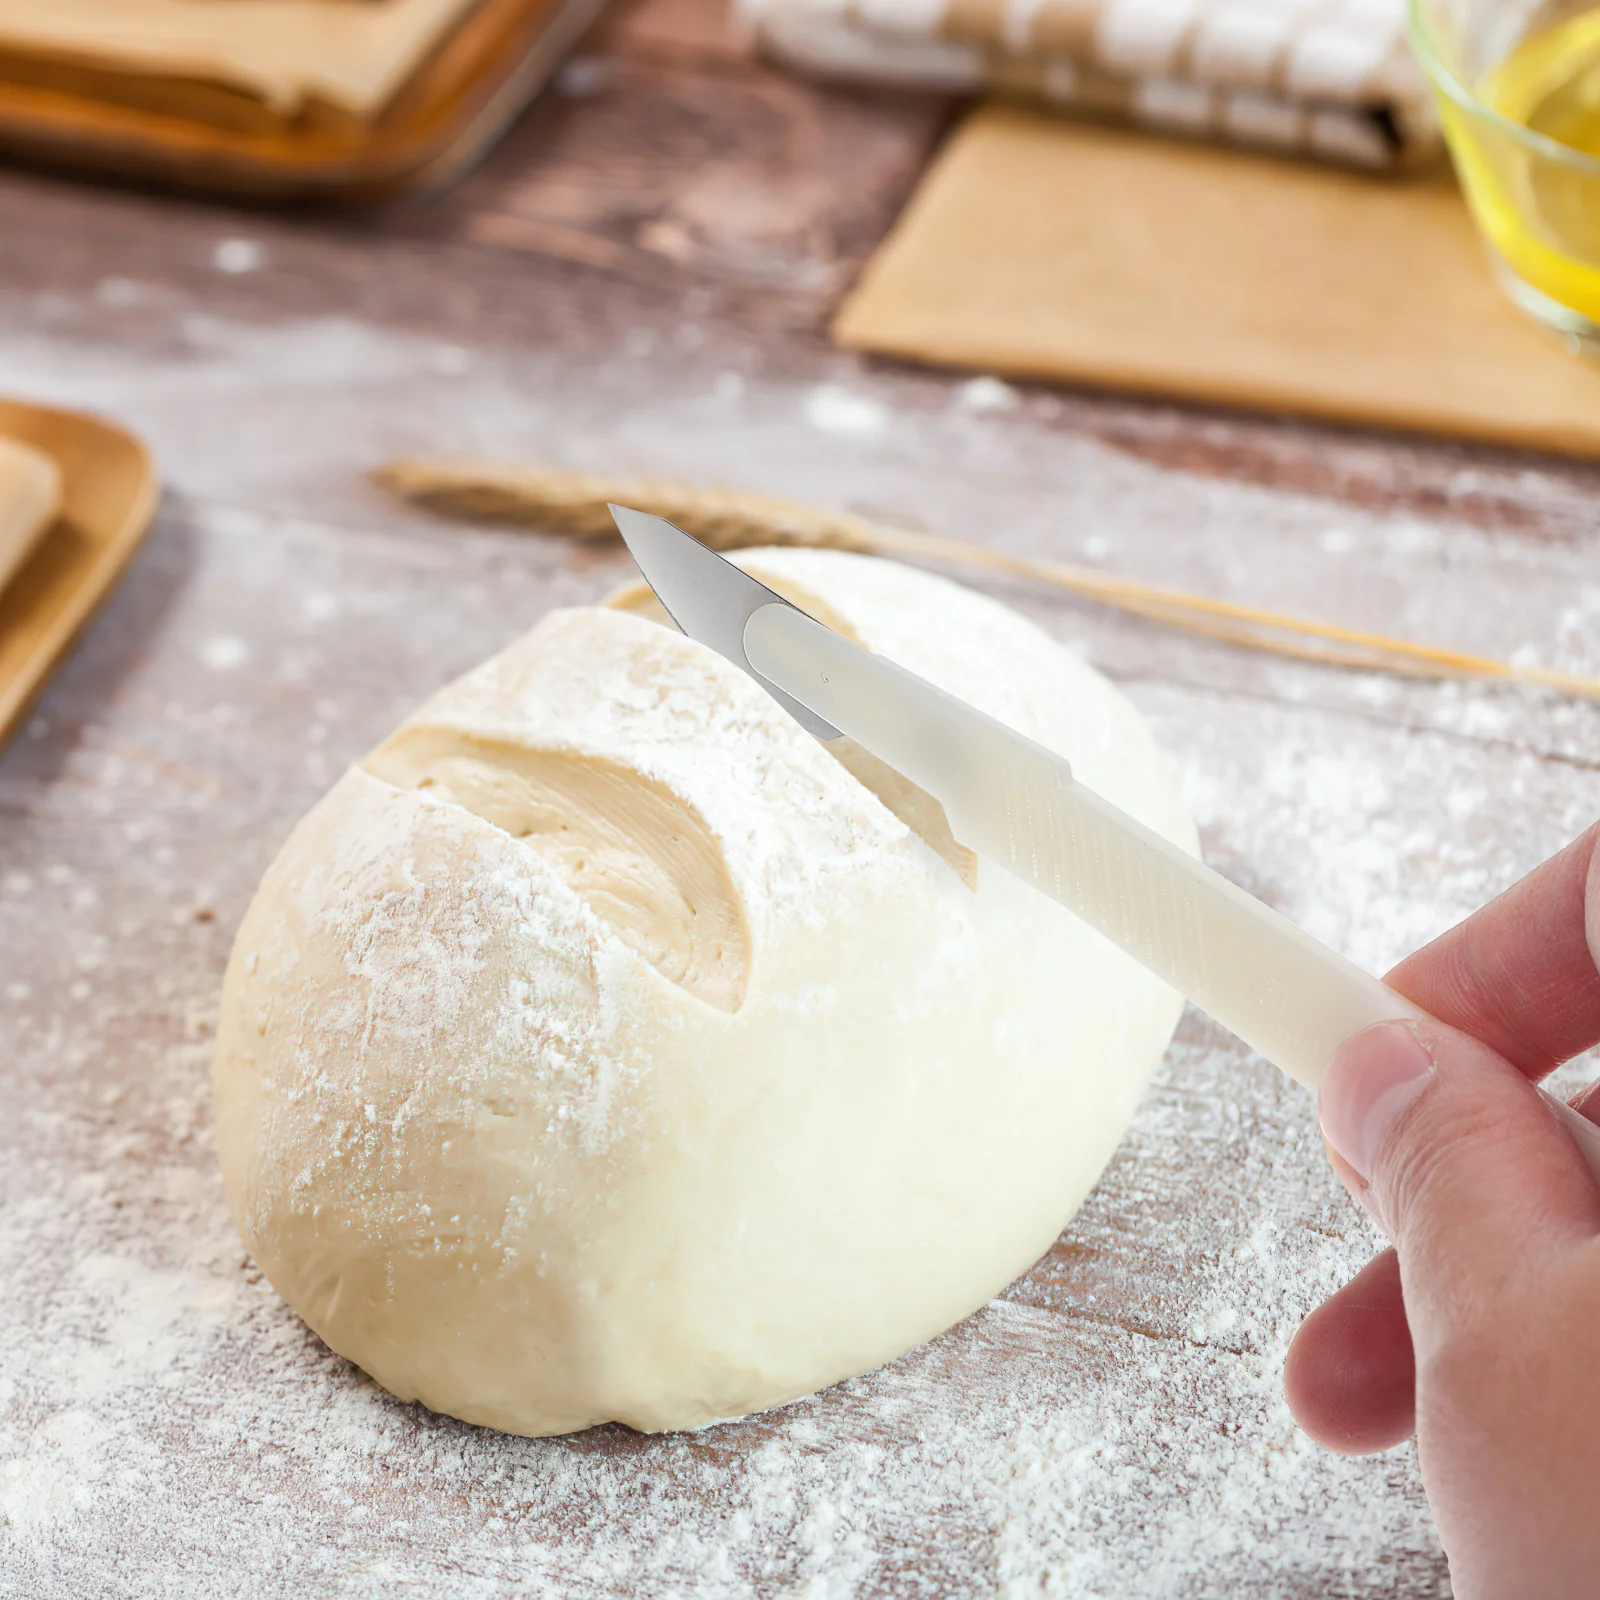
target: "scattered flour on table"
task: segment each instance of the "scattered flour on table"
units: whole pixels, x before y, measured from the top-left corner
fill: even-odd
[[[71,1011],[45,1011],[21,972],[0,1028],[19,1107],[0,1128],[0,1596],[421,1595],[456,1600],[513,1594],[834,1600],[963,1594],[1103,1600],[1448,1594],[1409,1447],[1363,1462],[1323,1454],[1297,1435],[1280,1396],[1281,1358],[1299,1318],[1378,1248],[1324,1167],[1309,1099],[1191,1015],[1113,1166],[1051,1256],[976,1317],[885,1369],[770,1415],[688,1436],[645,1438],[612,1428],[547,1442],[498,1437],[394,1402],[314,1340],[243,1258],[223,1205],[209,1129],[209,987],[149,988],[141,1021],[129,1013],[137,972],[183,970],[146,932],[96,945],[103,974]],[[1184,770],[1215,863],[1375,968],[1470,910],[1589,821],[1589,774],[1459,738],[1242,700],[1197,719],[1193,691],[1145,685],[1138,698]],[[46,927],[51,949],[90,948],[105,916],[70,873],[61,881],[0,841],[0,907],[9,949],[27,951],[19,929]],[[115,872],[162,874],[114,839]]]
[[[214,1170],[203,1020],[216,965],[165,927],[191,911],[202,872],[221,909],[248,897],[241,859],[301,806],[262,778],[258,741],[315,715],[380,732],[487,629],[503,639],[557,595],[587,599],[593,582],[486,535],[400,540],[355,526],[378,515],[349,485],[352,450],[378,461],[449,433],[463,451],[510,457],[543,439],[570,465],[758,482],[832,503],[891,506],[947,529],[993,525],[1042,556],[1077,536],[1084,552],[1206,592],[1242,592],[1330,510],[1328,502],[1168,471],[1052,428],[987,430],[996,391],[960,390],[959,435],[920,411],[914,430],[844,376],[795,402],[787,379],[722,382],[700,410],[637,380],[655,333],[639,327],[609,363],[575,370],[551,311],[543,347],[482,353],[334,319],[252,326],[186,315],[180,288],[106,279],[103,302],[140,310],[127,335],[76,291],[11,297],[6,353],[13,388],[138,418],[179,490],[131,582],[149,611],[167,570],[177,612],[158,632],[125,603],[102,619],[51,696],[50,719],[72,734],[45,760],[39,720],[0,766],[0,943],[20,970],[0,972],[0,1596],[505,1596],[959,1595],[1415,1597],[1448,1592],[1408,1449],[1361,1463],[1321,1455],[1295,1434],[1278,1392],[1282,1351],[1299,1315],[1377,1247],[1324,1170],[1307,1101],[1192,1018],[1115,1163],[1052,1257],[963,1326],[884,1370],[779,1413],[691,1438],[641,1439],[611,1429],[545,1443],[500,1438],[395,1404],[317,1343],[241,1259]],[[1302,709],[1144,681],[1134,692],[1185,772],[1214,863],[1375,968],[1462,915],[1593,819],[1595,708],[1453,686],[1424,690],[1273,665],[1260,672]],[[1584,614],[1561,618],[1561,666],[1594,669],[1593,494],[1582,479],[1518,468],[1517,504],[1571,539],[1520,538],[1339,511],[1356,558],[1415,597],[1415,637],[1483,644],[1485,582],[1520,585],[1519,618],[1566,591]],[[236,700],[195,704],[192,654],[168,644],[228,619],[256,646],[319,593],[339,625],[259,657],[257,674],[205,675]],[[1113,662],[1225,665],[1081,614]],[[77,688],[89,659],[115,648],[123,689],[109,698]],[[1135,446],[1193,432],[1156,410],[1120,418]],[[65,953],[100,962],[61,1010],[47,1007]],[[1503,493],[1511,469],[1472,467],[1451,493]],[[59,849],[76,852],[79,881],[56,890],[44,873]],[[1590,763],[1563,767],[1516,753],[1521,742]],[[1321,697],[1374,712],[1367,721],[1308,703]],[[1328,439],[1337,468],[1367,447]],[[338,770],[307,750],[317,783]]]
[[[1232,1594],[1374,1594],[1403,1572],[1413,1594],[1441,1593],[1437,1552],[1404,1449],[1373,1463],[1319,1453],[1294,1431],[1278,1392],[1282,1347],[1300,1312],[1366,1258],[1373,1244],[1318,1180],[1313,1133],[1270,1076],[1252,1071],[1227,1105],[1196,1116],[1196,1098],[1220,1097],[1225,1064],[1209,1039],[1182,1044],[1110,1177],[1068,1238],[1112,1255],[1125,1250],[1117,1210],[1173,1203],[1198,1140],[1212,1167],[1236,1162],[1239,1180],[1176,1220],[1157,1248],[1171,1257],[1171,1325],[1139,1331],[1096,1320],[1092,1293],[1064,1316],[1036,1274],[954,1332],[877,1373],[771,1415],[693,1435],[648,1439],[611,1428],[552,1442],[502,1438],[395,1403],[317,1343],[242,1262],[208,1169],[145,1168],[102,1135],[107,1180],[51,1184],[41,1165],[37,1205],[7,1208],[0,1264],[14,1290],[3,1319],[34,1318],[47,1339],[7,1326],[0,1450],[0,1594],[193,1594],[280,1595],[307,1583],[332,1593],[679,1595],[979,1594],[1111,1597],[1208,1595],[1213,1563],[1226,1560]],[[198,1048],[167,1063],[177,1076],[201,1070]],[[115,1548],[127,1563],[103,1572],[95,1552]]]
[[[0,1415],[0,1594],[342,1594],[669,1596],[803,1595],[813,1600],[879,1595],[1204,1596],[1221,1562],[1232,1595],[1444,1594],[1441,1562],[1406,1448],[1366,1463],[1325,1455],[1296,1434],[1278,1390],[1282,1353],[1300,1314],[1368,1258],[1376,1243],[1324,1173],[1307,1100],[1192,1017],[1112,1169],[1065,1238],[1091,1265],[1067,1283],[1059,1253],[969,1322],[884,1370],[774,1414],[695,1435],[649,1439],[610,1428],[551,1442],[497,1437],[392,1401],[313,1339],[243,1260],[224,1210],[209,1142],[205,1006],[193,1000],[186,1037],[141,1065],[142,1099],[130,1106],[37,1116],[19,1143],[0,1217],[0,1347],[7,1351]],[[1347,830],[1325,869],[1340,882],[1338,853],[1361,845]],[[61,1028],[107,1028],[92,1013]],[[1367,890],[1399,895],[1394,873]]]

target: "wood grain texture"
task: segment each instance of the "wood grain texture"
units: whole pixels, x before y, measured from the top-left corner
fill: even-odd
[[[491,160],[454,194],[387,227],[566,263],[613,277],[671,287],[714,286],[789,322],[814,322],[833,304],[889,223],[913,183],[944,116],[944,102],[927,96],[858,97],[814,89],[752,65],[733,67],[718,57],[693,61],[640,53],[636,33],[625,33],[619,54],[581,55],[566,68],[558,94],[536,109]]]
[[[611,1428],[543,1444],[499,1438],[393,1403],[311,1338],[242,1256],[223,1207],[209,1125],[209,1034],[232,932],[278,842],[319,793],[431,690],[562,605],[589,602],[626,575],[621,561],[511,532],[456,529],[396,505],[366,479],[385,460],[440,451],[737,484],[1274,607],[1590,672],[1600,669],[1600,473],[1583,465],[1032,388],[1007,391],[861,361],[825,344],[826,292],[737,274],[710,248],[670,261],[631,241],[613,187],[590,228],[625,240],[639,271],[592,265],[532,237],[488,243],[472,230],[523,188],[561,190],[552,150],[669,148],[685,70],[744,83],[739,119],[769,103],[763,74],[675,52],[638,119],[579,94],[534,115],[483,177],[450,199],[355,222],[256,215],[0,176],[0,343],[10,388],[113,415],[149,440],[171,486],[150,541],[0,764],[0,1096],[0,1589],[28,1596],[828,1596],[1438,1597],[1446,1581],[1409,1450],[1347,1463],[1297,1440],[1277,1397],[1277,1362],[1298,1316],[1376,1247],[1322,1164],[1308,1102],[1191,1014],[1126,1143],[1086,1207],[1039,1266],[966,1324],[886,1369],[773,1415],[687,1438],[647,1439]],[[1600,711],[1496,690],[1402,684],[1243,656],[1076,605],[995,588],[1122,683],[1179,766],[1212,863],[1376,969],[1477,905],[1593,819]],[[932,124],[864,100],[853,113],[900,156],[816,189],[838,240],[886,215]],[[599,40],[590,54],[648,88],[657,58]],[[841,100],[783,88],[784,116],[824,123]],[[738,119],[724,124],[725,160],[772,158]],[[820,132],[791,170],[846,158]]]

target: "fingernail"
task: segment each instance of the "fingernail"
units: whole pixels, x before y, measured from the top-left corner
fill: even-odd
[[[1319,1089],[1319,1120],[1326,1142],[1365,1180],[1370,1179],[1374,1158],[1398,1118],[1423,1090],[1434,1072],[1434,1061],[1416,1033],[1402,1022],[1389,1022],[1366,1029],[1341,1045],[1330,1063]]]

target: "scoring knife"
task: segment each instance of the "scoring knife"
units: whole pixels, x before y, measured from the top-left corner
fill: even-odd
[[[614,505],[610,511],[643,575],[678,628],[746,672],[807,729],[825,742],[847,735],[940,801],[956,838],[979,856],[1008,870],[1072,911],[1294,1079],[1314,1091],[1337,1046],[1370,1024],[1423,1017],[1419,1008],[1263,903],[1076,781],[1066,760],[900,666],[853,644],[663,518]],[[1600,1128],[1557,1098],[1544,1096],[1600,1181]]]

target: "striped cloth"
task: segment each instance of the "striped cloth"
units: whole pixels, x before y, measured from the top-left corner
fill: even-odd
[[[1308,155],[1375,170],[1405,166],[1438,150],[1438,130],[1423,78],[1405,41],[1404,0],[742,0],[743,14],[769,58],[826,78],[1017,98],[1174,132]]]

